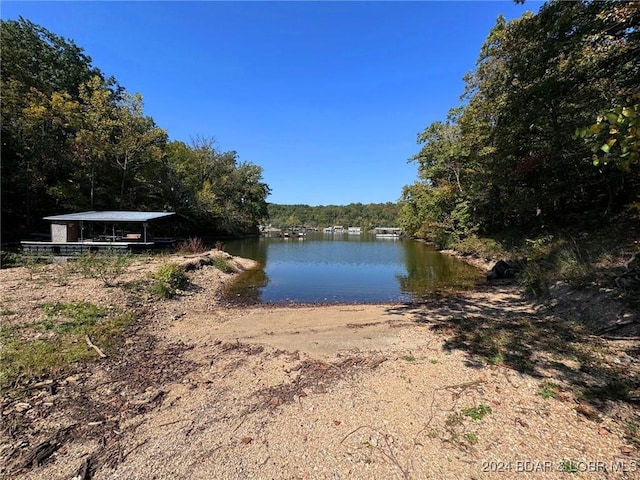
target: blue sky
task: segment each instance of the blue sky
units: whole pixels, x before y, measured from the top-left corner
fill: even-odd
[[[168,132],[170,139],[189,142],[198,137],[215,138],[220,151],[237,150],[240,160],[263,166],[263,179],[272,189],[268,202],[315,205],[396,202],[404,185],[413,183],[417,176],[416,165],[406,161],[419,150],[416,135],[434,121],[444,119],[449,108],[459,105],[463,88],[462,76],[473,68],[482,44],[499,13],[510,19],[519,17],[528,9],[538,10],[540,3],[529,1],[524,6],[505,1],[343,2],[2,2],[2,20],[25,18],[77,43],[104,74],[115,77],[129,92],[143,94],[146,114]]]

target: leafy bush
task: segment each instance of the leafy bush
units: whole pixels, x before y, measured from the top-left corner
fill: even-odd
[[[189,280],[184,270],[180,265],[173,263],[166,263],[159,268],[152,277],[154,280],[151,287],[151,291],[162,298],[173,298],[176,294],[178,289],[185,289],[189,284]]]
[[[475,235],[471,235],[455,242],[451,246],[452,248],[464,254],[473,255],[486,258],[504,258],[506,255],[502,245],[496,240],[489,238],[482,238]]]

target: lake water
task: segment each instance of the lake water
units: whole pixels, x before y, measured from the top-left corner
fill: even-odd
[[[308,233],[304,240],[263,237],[230,241],[225,244],[226,251],[233,255],[254,259],[259,262],[260,268],[242,273],[226,291],[227,299],[248,302],[283,303],[369,303],[406,302],[434,294],[452,290],[468,288],[481,282],[484,278],[481,271],[461,261],[439,253],[430,246],[413,240],[393,239],[381,239],[369,234],[360,235]]]

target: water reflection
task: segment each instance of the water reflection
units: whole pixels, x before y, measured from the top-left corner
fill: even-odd
[[[292,303],[358,303],[403,302],[437,292],[468,287],[476,283],[482,278],[478,270],[458,260],[440,254],[427,245],[409,240],[381,240],[369,235],[325,235],[321,233],[308,235],[305,240],[273,238],[244,239],[229,242],[225,248],[231,254],[254,259],[260,264],[258,268],[242,274],[226,289],[227,299],[245,302]]]
[[[423,297],[435,294],[469,288],[484,280],[480,270],[449,256],[441,254],[428,245],[422,245],[418,242],[401,242],[405,252],[405,260],[406,272],[397,276],[401,290],[417,297]]]

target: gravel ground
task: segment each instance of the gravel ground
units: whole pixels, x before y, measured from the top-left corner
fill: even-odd
[[[8,478],[41,479],[176,479],[397,479],[572,478],[622,478],[640,478],[638,412],[633,391],[618,399],[605,388],[622,379],[638,386],[638,340],[606,342],[591,335],[572,318],[559,317],[552,308],[531,304],[514,285],[488,286],[444,298],[406,305],[265,306],[233,307],[222,301],[221,288],[234,277],[207,265],[190,273],[192,287],[173,300],[133,302],[121,287],[106,288],[97,281],[68,276],[62,282],[54,265],[34,274],[22,268],[0,271],[2,306],[15,314],[2,316],[5,322],[28,322],[40,317],[44,301],[82,299],[105,305],[131,304],[141,318],[118,353],[81,367],[73,375],[32,386],[25,407],[5,396],[0,441],[0,473]],[[143,277],[162,260],[146,259],[132,266],[121,284]],[[25,461],[45,442],[56,447],[37,465]],[[239,269],[251,268],[251,261],[229,257]]]

